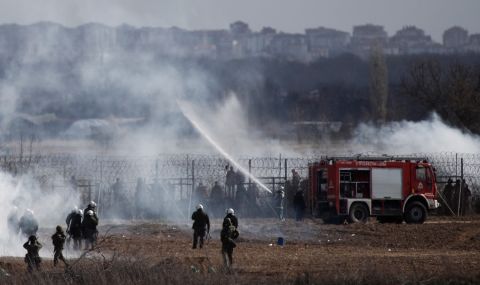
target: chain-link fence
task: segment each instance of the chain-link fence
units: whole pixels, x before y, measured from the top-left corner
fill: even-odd
[[[227,168],[230,164],[228,160],[222,157],[214,155],[173,154],[144,157],[116,156],[87,156],[58,154],[60,155],[39,155],[26,157],[16,156],[6,156],[0,157],[0,168],[15,175],[22,173],[31,173],[44,187],[48,187],[53,190],[73,186],[81,193],[83,202],[93,199],[107,203],[106,199],[113,200],[112,185],[119,179],[122,183],[125,190],[132,198],[140,180],[149,186],[161,182],[174,200],[188,200],[193,190],[200,182],[210,187],[217,181],[224,186]],[[290,179],[293,168],[300,174],[302,179],[308,179],[308,164],[321,159],[321,155],[309,157],[239,157],[236,162],[273,191]],[[478,197],[480,182],[480,154],[452,153],[416,153],[409,156],[429,159],[436,169],[437,177],[440,188],[449,178],[456,179],[464,179],[469,184],[474,197]],[[250,184],[251,180],[248,176],[244,182]],[[266,197],[270,194],[266,191],[260,194]]]

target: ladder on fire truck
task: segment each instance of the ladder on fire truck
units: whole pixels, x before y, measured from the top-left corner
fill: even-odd
[[[326,155],[325,160],[334,161],[349,160],[366,161],[428,161],[428,158],[424,157],[416,156],[390,156],[386,155],[380,156],[371,156],[359,154],[358,155],[348,156],[327,156]]]

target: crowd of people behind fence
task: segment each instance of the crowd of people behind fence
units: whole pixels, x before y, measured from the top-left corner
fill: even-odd
[[[292,179],[276,184],[271,194],[263,190],[255,183],[247,179],[241,171],[237,171],[229,165],[225,169],[225,181],[215,181],[210,185],[201,180],[194,187],[191,193],[192,185],[182,185],[185,195],[178,195],[174,189],[178,190],[177,185],[167,180],[154,179],[152,183],[147,183],[146,179],[139,177],[134,184],[125,182],[120,178],[116,178],[114,182],[109,186],[107,191],[102,192],[102,215],[108,218],[135,219],[141,219],[162,218],[174,216],[179,217],[188,209],[200,203],[209,208],[213,217],[221,217],[225,208],[234,208],[247,217],[269,217],[276,216],[280,218],[296,216],[301,221],[305,208],[305,202],[304,193],[308,184],[306,180],[302,181],[298,172],[292,169]],[[71,183],[75,189],[77,183],[73,177]]]
[[[470,213],[471,209],[471,200],[472,194],[466,181],[458,179],[453,184],[453,179],[449,178],[442,192],[442,199],[440,199],[443,206],[443,212],[448,215],[464,215]]]
[[[208,208],[212,216],[217,218],[221,216],[225,208],[234,208],[245,217],[277,217],[281,219],[294,216],[297,220],[302,220],[305,214],[308,184],[308,179],[302,179],[296,170],[292,168],[289,180],[278,179],[275,184],[269,184],[272,193],[265,191],[256,183],[246,178],[245,174],[231,166],[227,165],[225,169],[225,179],[207,183],[206,180],[198,179],[193,188],[190,181],[182,185],[176,184],[168,180],[155,179],[149,184],[145,178],[137,178],[135,183],[126,183],[121,178],[117,178],[102,195],[102,210],[105,217],[110,218],[133,219],[144,219],[178,217],[184,216],[186,210],[200,203]],[[464,215],[476,209],[477,204],[466,181],[458,179],[454,182],[450,178],[441,193],[443,198],[439,199],[443,205],[440,211],[445,214]]]

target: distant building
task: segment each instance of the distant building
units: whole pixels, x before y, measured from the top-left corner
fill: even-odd
[[[396,32],[396,34],[390,38],[389,45],[390,50],[397,49],[399,54],[411,54],[426,53],[431,52],[431,48],[437,47],[430,36],[426,35],[424,31],[414,26],[407,26]]]
[[[270,54],[274,56],[281,57],[289,60],[308,61],[308,50],[305,35],[297,34],[280,33],[275,35],[272,39],[269,49]]]
[[[270,47],[273,37],[277,34],[276,30],[270,27],[263,27],[260,32],[251,33],[247,38],[246,43],[247,54],[250,56],[259,57],[267,57],[271,56],[269,52]]]
[[[466,47],[465,46],[466,51],[471,52],[480,53],[480,34],[473,34],[469,36],[469,41]]]
[[[245,58],[248,54],[247,42],[252,33],[247,23],[240,21],[230,24],[230,31],[232,38],[232,53],[233,57],[238,58]]]
[[[362,57],[368,57],[371,51],[374,46],[386,47],[388,40],[388,35],[383,26],[370,24],[354,26],[353,31],[351,42],[351,48],[352,52]]]
[[[308,49],[308,51],[312,60],[321,57],[327,57],[345,52],[347,48],[350,41],[350,37],[349,33],[323,27],[307,29],[305,31]]]
[[[197,42],[193,48],[193,55],[197,56],[213,58],[230,58],[232,54],[232,37],[228,30],[202,30],[198,31],[191,32],[193,38],[195,38],[194,42]]]
[[[446,30],[443,34],[443,44],[446,48],[457,51],[463,47],[467,44],[468,44],[468,32],[467,30],[463,28],[458,26],[454,26]]]
[[[251,31],[248,24],[244,22],[240,21],[233,22],[235,23],[230,24],[230,31],[234,37],[247,35],[251,33]]]
[[[268,35],[275,34],[277,33],[276,29],[275,29],[271,27],[263,27],[261,31],[260,32],[261,34]]]

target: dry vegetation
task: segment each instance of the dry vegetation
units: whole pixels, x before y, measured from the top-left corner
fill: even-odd
[[[303,223],[289,221],[282,223],[270,219],[242,220],[241,239],[234,254],[236,264],[232,272],[224,271],[221,265],[219,234],[219,221],[215,221],[212,238],[203,250],[191,250],[191,231],[187,225],[179,226],[171,224],[148,222],[136,222],[112,226],[104,226],[101,230],[108,233],[102,239],[97,250],[79,258],[70,259],[72,269],[65,271],[63,267],[53,269],[51,259],[44,258],[42,272],[27,275],[23,258],[5,257],[0,258],[0,267],[10,275],[1,274],[0,283],[5,284],[198,284],[420,284],[478,284],[480,280],[480,220],[473,218],[467,220],[431,219],[429,224],[413,225],[380,224],[372,222],[366,225],[325,225],[315,220],[308,220]],[[286,246],[280,247],[275,245],[276,238],[281,235],[286,238]],[[47,242],[48,231],[41,233],[41,238]]]

